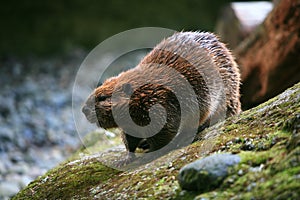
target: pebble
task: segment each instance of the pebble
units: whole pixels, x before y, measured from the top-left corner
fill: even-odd
[[[247,187],[247,191],[250,192],[256,187],[256,183],[254,182],[250,183]]]
[[[5,127],[0,127],[0,140],[3,141],[9,141],[13,140],[14,136],[14,134],[12,130],[7,127],[3,126]]]
[[[241,147],[241,150],[247,151],[251,151],[251,150],[255,149],[255,147],[253,143],[252,144],[252,140],[248,140],[250,141],[246,141]]]
[[[245,173],[244,172],[241,168],[238,172],[238,175],[241,176]]]
[[[204,158],[195,161],[183,167],[180,171],[178,176],[178,180],[181,187],[183,189],[191,191],[206,192],[218,186],[224,179],[224,178],[228,176],[228,167],[234,166],[240,162],[240,158],[238,155],[234,155],[226,153],[222,154],[214,154]]]

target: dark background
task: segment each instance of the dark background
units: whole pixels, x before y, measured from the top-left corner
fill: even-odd
[[[196,30],[213,31],[217,19],[220,13],[220,9],[231,0],[220,0],[216,1],[208,0],[178,0],[174,1],[162,0],[147,1],[129,0],[100,1],[98,0],[45,0],[41,1],[29,0],[23,1],[15,0],[1,1],[0,12],[0,22],[1,26],[0,37],[0,55],[16,55],[20,56],[29,55],[40,55],[59,54],[67,52],[75,48],[83,48],[90,50],[102,41],[111,36],[120,32],[133,28],[149,26],[162,27],[177,30]]]

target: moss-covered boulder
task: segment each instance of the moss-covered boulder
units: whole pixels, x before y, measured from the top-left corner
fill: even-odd
[[[186,165],[179,171],[178,180],[180,185],[182,189],[185,189],[191,191],[207,192],[214,188],[217,188],[223,180],[225,178],[229,175],[229,167],[232,167],[236,165],[240,162],[240,156],[226,153],[217,153],[195,161]]]
[[[130,171],[122,172],[102,165],[97,155],[89,156],[67,162],[51,170],[31,183],[23,190],[18,193],[13,199],[138,199],[142,198],[153,199],[230,199],[300,199],[300,138],[299,134],[300,104],[300,82],[280,95],[257,107],[244,112],[240,115],[229,119],[202,132],[198,141],[184,148],[173,151],[150,163]],[[185,165],[200,158],[210,155],[216,152],[237,154],[241,158],[240,163],[229,169],[230,173],[215,189],[205,193],[197,192],[189,192],[181,189],[176,178],[180,169]]]

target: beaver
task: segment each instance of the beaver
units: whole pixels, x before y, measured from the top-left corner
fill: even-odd
[[[219,120],[211,120],[215,118],[219,119],[222,114],[226,117],[232,116],[238,114],[241,110],[239,88],[240,90],[240,75],[237,63],[231,53],[215,34],[207,32],[178,32],[163,40],[148,53],[136,67],[121,73],[117,76],[108,79],[100,86],[96,88],[88,98],[82,110],[89,122],[94,123],[105,129],[118,127],[123,130],[122,139],[128,152],[134,153],[137,148],[147,149],[148,152],[156,151],[169,143],[183,127],[196,126],[188,123],[196,118],[199,131]],[[136,126],[145,127],[152,123],[155,125],[146,130],[141,128],[137,130]],[[154,127],[159,127],[157,131],[152,131]],[[192,92],[185,88],[192,87]],[[155,105],[160,105],[154,109]]]

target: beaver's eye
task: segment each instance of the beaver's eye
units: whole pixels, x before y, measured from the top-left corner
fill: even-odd
[[[133,93],[133,89],[130,83],[124,83],[122,86],[122,90],[123,90],[125,94],[130,95]]]
[[[104,101],[111,96],[105,95],[100,95],[96,97],[96,100],[99,101]]]

